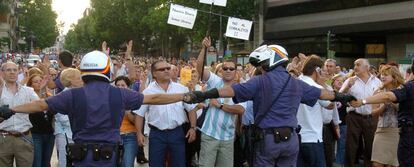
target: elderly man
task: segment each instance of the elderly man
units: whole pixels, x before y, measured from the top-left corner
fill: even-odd
[[[34,151],[30,129],[33,125],[30,122],[28,114],[16,114],[4,121],[0,119],[0,167],[9,167],[13,166],[13,161],[15,160],[17,166],[25,167],[32,166],[33,161]],[[0,99],[1,105],[8,105],[11,107],[30,102],[30,101],[39,99],[36,93],[30,88],[17,83],[18,67],[15,63],[9,62],[1,66],[4,81],[1,81],[0,86]]]
[[[364,154],[364,166],[370,166],[371,162],[371,156],[372,146],[374,135],[376,128],[376,120],[371,116],[372,108],[370,105],[367,105],[356,108],[355,111],[350,111],[347,117],[347,132],[345,154],[345,166],[354,166],[354,163],[357,157],[357,151],[360,140],[360,136],[362,135],[364,144],[363,152]],[[375,76],[369,73],[370,65],[367,59],[357,59],[354,63],[354,71],[356,76],[350,78],[346,80],[341,89],[340,92],[348,93],[356,97],[356,98],[363,99],[373,95],[374,91],[378,89],[381,83],[381,81]]]

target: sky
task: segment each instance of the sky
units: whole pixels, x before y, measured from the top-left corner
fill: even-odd
[[[66,34],[69,30],[71,25],[77,23],[78,19],[82,18],[84,12],[86,8],[90,7],[90,0],[52,0],[52,9],[58,14],[57,21],[58,24],[62,22],[64,23],[63,34]]]

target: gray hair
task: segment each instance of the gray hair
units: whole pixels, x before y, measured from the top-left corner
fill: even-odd
[[[8,62],[2,64],[1,66],[1,70],[4,71],[6,66],[10,64],[14,65],[18,67],[19,66],[15,63],[10,61],[6,61]]]

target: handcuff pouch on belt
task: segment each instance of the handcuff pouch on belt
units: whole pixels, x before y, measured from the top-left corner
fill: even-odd
[[[71,160],[72,161],[81,161],[85,159],[87,152],[87,146],[83,144],[68,143],[66,146],[66,148],[67,158]]]
[[[291,138],[292,130],[291,128],[272,128],[273,132],[274,139],[275,143],[279,143],[282,142],[287,141]]]

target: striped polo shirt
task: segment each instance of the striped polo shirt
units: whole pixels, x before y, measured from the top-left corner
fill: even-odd
[[[237,114],[232,114],[219,109],[214,107],[209,107],[206,113],[205,119],[202,128],[200,129],[202,133],[218,140],[229,140],[234,139],[235,135],[235,123]],[[222,78],[210,72],[210,76],[207,82],[207,90],[214,88],[222,88],[224,85]],[[234,105],[232,98],[219,98],[218,101],[223,104]],[[209,102],[207,100],[207,105]],[[244,108],[246,107],[242,105]]]

